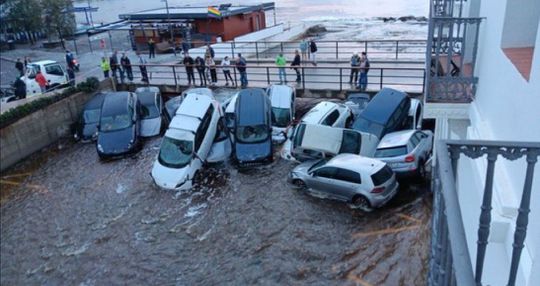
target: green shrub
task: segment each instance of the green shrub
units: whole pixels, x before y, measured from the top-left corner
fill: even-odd
[[[94,77],[89,77],[84,81],[80,83],[75,87],[71,87],[67,88],[60,93],[53,96],[40,98],[36,100],[27,103],[16,107],[9,110],[5,112],[0,115],[0,128],[3,128],[32,113],[36,111],[44,108],[52,104],[70,96],[78,92],[82,92],[89,93],[97,91],[100,83],[98,79]]]

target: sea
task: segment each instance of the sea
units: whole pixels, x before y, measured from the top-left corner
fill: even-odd
[[[323,25],[329,32],[323,36],[328,40],[372,40],[425,39],[427,35],[427,22],[414,20],[404,21],[383,21],[382,18],[410,16],[419,17],[427,17],[429,13],[429,1],[425,0],[336,0],[332,1],[326,0],[275,0],[277,22],[292,25],[303,23]],[[91,13],[94,23],[107,23],[120,20],[117,15],[151,9],[165,8],[165,0],[149,0],[145,1],[123,0],[74,0],[75,7],[97,7],[99,11]],[[263,0],[225,1],[167,0],[169,7],[182,6],[216,6],[229,3],[235,5],[254,5],[269,2]],[[76,17],[78,24],[86,23],[86,17],[84,13],[78,13]],[[271,13],[266,19],[270,24],[274,21]]]

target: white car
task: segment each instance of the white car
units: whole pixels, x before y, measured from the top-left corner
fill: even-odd
[[[319,124],[334,127],[346,128],[351,123],[354,118],[352,112],[349,107],[343,104],[336,103],[327,101],[322,101],[315,106],[302,117],[300,123],[315,124]]]
[[[41,94],[41,90],[38,84],[35,79],[38,70],[40,70],[47,81],[48,90],[49,89],[68,84],[68,77],[66,71],[62,65],[55,61],[48,60],[44,60],[27,64],[26,71],[25,75],[21,79],[25,82],[27,91],[27,97],[33,96]]]
[[[224,103],[225,109],[225,116],[224,114],[226,127],[232,132],[233,129],[235,124],[235,110],[236,102],[238,97],[238,93],[234,95]]]
[[[163,139],[157,159],[154,164],[151,175],[155,183],[162,188],[172,190],[189,190],[199,178],[198,174],[206,160],[211,149],[216,134],[218,121],[221,116],[221,108],[218,102],[213,97],[206,94],[192,93],[187,93],[185,97],[177,111],[168,128]]]
[[[305,124],[299,124],[294,129],[289,131],[288,138],[281,151],[282,158],[295,161],[302,161],[332,157],[336,155],[345,153],[361,155],[368,157],[373,157],[377,148],[379,141],[375,135],[354,130],[321,125]]]
[[[414,98],[410,98],[410,106],[407,118],[406,117],[405,127],[409,129],[421,129],[422,127],[423,113],[423,106],[422,101]]]
[[[158,87],[138,87],[135,91],[138,97],[140,103],[141,111],[141,130],[140,137],[150,137],[158,135],[161,131],[163,110],[163,102],[161,97],[161,93]]]
[[[286,85],[272,85],[268,88],[267,92],[270,98],[272,115],[272,141],[280,143],[284,142],[286,139],[285,130],[294,119],[295,109],[295,100],[296,94],[294,89]]]
[[[224,122],[224,117],[221,117],[218,122],[216,135],[214,139],[212,147],[210,151],[206,160],[209,163],[215,163],[222,162],[226,160],[230,157],[232,150],[231,141],[229,136],[229,132]]]

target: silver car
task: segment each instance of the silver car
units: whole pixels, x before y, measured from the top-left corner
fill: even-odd
[[[368,211],[381,206],[388,202],[397,192],[399,186],[396,180],[393,172],[383,161],[352,154],[340,154],[327,161],[324,159],[306,162],[299,165],[291,171],[288,178],[288,182],[300,189],[305,189],[309,192],[322,195],[329,198],[352,203],[353,207]]]
[[[423,131],[417,130],[403,130],[386,134],[379,143],[374,157],[387,163],[392,169],[398,177],[406,177],[415,176],[422,178],[426,178],[426,164],[431,156],[433,144],[433,133],[428,130]]]

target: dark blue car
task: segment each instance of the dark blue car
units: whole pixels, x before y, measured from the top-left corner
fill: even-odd
[[[388,88],[384,88],[376,94],[367,105],[365,109],[360,113],[353,123],[352,128],[358,131],[370,133],[376,135],[379,139],[383,138],[385,134],[403,129],[410,107],[411,102],[406,93]]]
[[[234,146],[234,160],[240,168],[256,164],[272,162],[273,156],[271,118],[271,105],[270,100],[263,89],[257,88],[249,88],[241,91],[238,96],[235,107]]]
[[[98,132],[97,127],[100,117],[102,103],[107,93],[98,93],[87,102],[84,107],[80,118],[76,124],[74,138],[83,142],[89,142],[97,139],[97,134]]]

